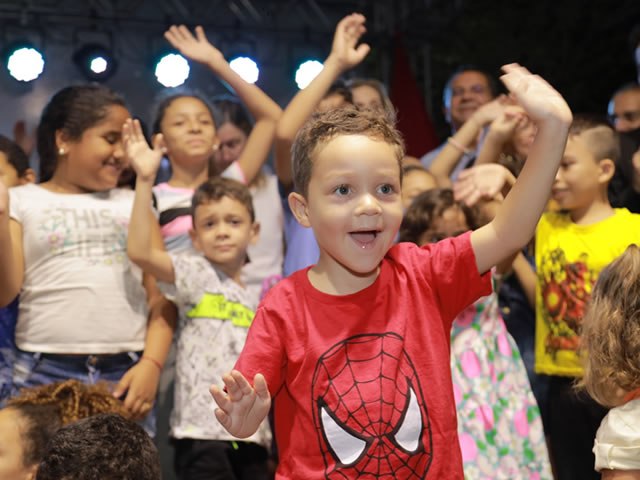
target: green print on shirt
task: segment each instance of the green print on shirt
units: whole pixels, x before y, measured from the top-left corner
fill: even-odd
[[[249,328],[254,316],[254,312],[240,303],[228,301],[223,294],[217,294],[205,293],[199,303],[187,313],[187,317],[192,318],[213,318],[226,321],[230,321],[236,326],[245,328]]]

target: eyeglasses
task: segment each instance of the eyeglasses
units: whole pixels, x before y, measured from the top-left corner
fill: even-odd
[[[611,124],[614,124],[621,119],[628,123],[632,123],[640,121],[640,110],[635,111],[627,111],[616,114],[616,113],[608,115],[608,118]]]

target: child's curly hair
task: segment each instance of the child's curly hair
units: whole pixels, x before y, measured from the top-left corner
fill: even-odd
[[[581,349],[585,366],[584,375],[578,386],[586,388],[587,392],[599,403],[605,406],[612,407],[621,404],[623,392],[630,392],[640,387],[640,248],[636,245],[630,245],[623,254],[602,270],[595,285],[583,322],[581,340]]]

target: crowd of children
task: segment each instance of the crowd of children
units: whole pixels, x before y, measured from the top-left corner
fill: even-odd
[[[485,73],[474,71],[458,86],[459,71],[448,81],[444,98],[454,98],[452,136],[424,163],[407,156],[384,85],[374,79],[339,79],[367,57],[365,17],[352,13],[338,23],[330,52],[319,75],[283,109],[256,86],[243,81],[199,27],[172,26],[164,36],[172,46],[228,84],[238,96],[210,101],[194,93],[171,94],[159,102],[150,140],[118,94],[100,85],[71,86],[58,91],[45,107],[37,130],[38,182],[25,153],[10,139],[0,136],[0,406],[0,477],[9,479],[58,478],[161,478],[186,479],[352,478],[445,479],[558,479],[640,478],[640,429],[635,425],[640,407],[640,249],[640,216],[609,203],[608,189],[620,160],[620,139],[612,127],[596,118],[573,115],[561,95],[543,79],[517,64],[504,65],[501,80],[508,92],[498,96]],[[273,148],[274,170],[266,164]]]

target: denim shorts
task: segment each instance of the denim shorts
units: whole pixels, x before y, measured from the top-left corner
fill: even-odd
[[[141,352],[126,352],[117,354],[101,355],[68,355],[27,352],[17,349],[15,355],[13,370],[13,391],[15,395],[21,388],[37,386],[70,379],[74,379],[87,384],[94,384],[100,381],[116,384],[128,370],[138,362],[142,354]],[[152,410],[140,423],[151,437],[155,435],[155,410]]]

